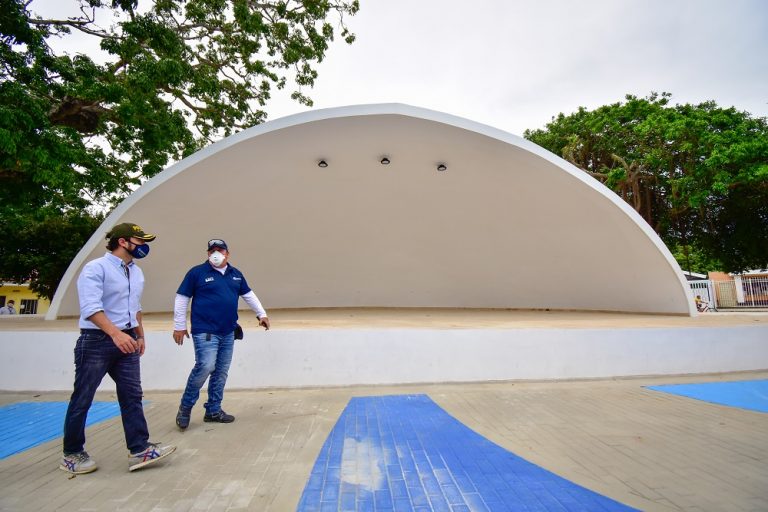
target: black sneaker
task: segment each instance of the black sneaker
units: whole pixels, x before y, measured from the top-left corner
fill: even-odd
[[[189,425],[190,421],[191,411],[185,411],[180,408],[177,414],[176,419],[176,424],[181,430],[185,430]]]
[[[204,417],[204,421],[207,422],[230,423],[235,421],[235,417],[226,413],[222,410],[221,410],[216,413],[212,414],[206,413]]]

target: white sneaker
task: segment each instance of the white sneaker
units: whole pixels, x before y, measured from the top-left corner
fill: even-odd
[[[86,451],[83,451],[78,453],[66,455],[63,456],[59,469],[74,474],[84,474],[92,472],[97,469],[97,463],[90,457]]]
[[[170,454],[176,449],[176,446],[170,445],[163,446],[159,443],[150,443],[146,449],[138,453],[129,455],[129,471],[133,471],[139,469],[156,462]]]

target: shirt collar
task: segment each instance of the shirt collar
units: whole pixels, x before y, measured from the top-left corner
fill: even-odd
[[[229,270],[231,266],[227,263],[223,269],[220,269],[213,266],[214,265],[209,262],[211,261],[206,260],[206,262],[209,266],[211,271],[215,271],[219,273],[223,270],[225,273]]]
[[[108,261],[114,265],[119,267],[124,265],[123,259],[122,261],[122,259],[116,256],[110,252],[106,252],[105,256]],[[135,264],[133,260],[132,261],[125,265],[129,267]]]

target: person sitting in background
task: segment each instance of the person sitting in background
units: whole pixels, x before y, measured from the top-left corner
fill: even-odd
[[[704,301],[700,295],[696,295],[695,300],[696,307],[699,312],[704,312],[710,310],[708,302]]]
[[[0,315],[13,315],[17,314],[16,310],[15,309],[15,303],[13,299],[7,301],[6,305],[4,307],[0,308]]]

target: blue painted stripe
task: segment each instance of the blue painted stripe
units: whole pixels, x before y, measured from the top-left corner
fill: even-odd
[[[392,396],[352,398],[321,449],[298,505],[298,512],[351,511],[399,512],[516,511],[628,511],[634,509],[577,485],[517,456],[479,435],[445,412],[426,395],[398,395]]]
[[[62,436],[64,419],[69,402],[20,402],[0,407],[0,460],[46,442],[53,440]],[[89,410],[86,425],[89,426],[116,416],[120,414],[118,402],[94,402]]]
[[[748,381],[720,382],[650,386],[646,387],[652,390],[664,392],[722,405],[741,408],[759,412],[768,413],[768,380],[750,380]]]

